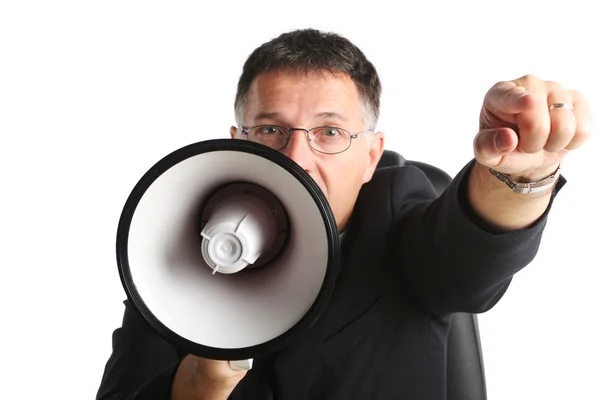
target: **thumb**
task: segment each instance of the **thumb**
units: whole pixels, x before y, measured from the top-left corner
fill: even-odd
[[[219,382],[223,383],[228,382],[234,382],[236,383],[246,375],[247,369],[243,370],[232,366],[230,362],[226,361],[207,359],[196,357],[197,365],[196,372],[201,374],[205,378],[212,382]]]
[[[509,128],[497,128],[493,129],[488,129],[480,131],[476,136],[473,143],[475,158],[479,163],[491,168],[498,166],[502,162],[502,157],[516,149],[518,142],[518,137],[515,131]]]

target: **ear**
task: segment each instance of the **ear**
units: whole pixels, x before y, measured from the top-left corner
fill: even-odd
[[[381,131],[374,134],[371,139],[371,145],[369,149],[368,158],[368,162],[363,178],[363,184],[370,181],[379,162],[382,156],[384,149],[384,135]]]
[[[230,129],[230,134],[232,139],[235,139],[237,135],[237,129],[238,131],[237,127],[233,126],[231,126]]]

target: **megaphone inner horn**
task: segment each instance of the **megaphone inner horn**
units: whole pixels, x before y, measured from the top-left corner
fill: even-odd
[[[213,274],[217,272],[225,274],[236,273],[246,268],[251,268],[265,265],[278,256],[287,243],[289,231],[289,221],[286,211],[278,199],[269,191],[258,185],[246,182],[234,182],[221,187],[210,195],[202,208],[200,226],[202,241],[202,255],[207,265],[213,269]]]

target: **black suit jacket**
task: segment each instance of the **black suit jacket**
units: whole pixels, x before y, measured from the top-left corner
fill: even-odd
[[[536,255],[550,207],[536,223],[527,229],[503,233],[495,232],[475,216],[466,199],[466,185],[473,160],[457,176],[445,192],[438,198],[431,184],[420,170],[411,166],[387,168],[376,171],[372,181],[362,187],[350,224],[342,239],[343,265],[331,300],[315,324],[298,340],[279,352],[255,359],[253,367],[232,393],[231,400],[263,399],[301,400],[308,399],[383,399],[442,400],[446,398],[446,341],[452,314],[456,312],[482,313],[493,307],[506,291],[514,274],[527,265]],[[170,400],[171,383],[178,364],[185,354],[158,336],[127,302],[123,323],[113,334],[113,353],[108,360],[97,399],[147,399]],[[566,182],[562,177],[552,198]]]

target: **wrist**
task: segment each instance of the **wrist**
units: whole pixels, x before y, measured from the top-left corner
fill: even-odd
[[[525,183],[536,182],[544,179],[554,174],[558,171],[561,163],[557,163],[541,167],[534,168],[522,171],[508,174],[506,172],[505,175],[509,176],[513,182],[521,183]]]
[[[504,183],[513,193],[521,195],[524,194],[529,198],[539,195],[544,196],[552,192],[560,176],[560,164],[557,167],[551,166],[552,169],[543,168],[533,171],[529,171],[517,174],[505,174],[494,169],[485,167],[490,173],[488,179],[493,175],[496,179],[496,185],[505,189],[501,183]]]
[[[517,193],[510,189],[507,184],[490,173],[489,168],[482,164],[476,163],[470,173],[467,193],[469,203],[475,215],[495,232],[512,231],[526,228],[538,220],[548,207],[552,190],[548,191],[525,194]]]

